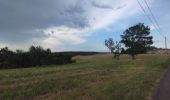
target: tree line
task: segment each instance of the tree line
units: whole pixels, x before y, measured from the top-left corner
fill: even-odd
[[[121,40],[119,41],[115,41],[111,38],[105,40],[105,47],[106,45],[114,56],[115,58],[119,59],[119,56],[123,53],[124,55],[124,53],[128,54],[133,58],[131,59],[135,59],[135,56],[138,54],[146,53],[147,51],[156,48],[152,46],[153,42],[152,38],[154,37],[150,36],[150,27],[146,25],[143,24],[145,23],[139,23],[137,24],[132,26],[125,30],[121,36]]]
[[[8,49],[8,47],[1,48],[0,51],[0,67],[1,69],[8,68],[20,68],[27,67],[38,66],[54,64],[64,64],[73,63],[74,61],[72,60],[72,56],[70,55],[66,55],[62,53],[52,52],[51,51],[48,47],[48,49],[44,49],[43,47],[39,46],[31,46],[28,51],[19,50],[13,51]]]

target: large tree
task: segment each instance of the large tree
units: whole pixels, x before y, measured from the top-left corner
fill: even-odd
[[[150,30],[149,26],[145,26],[144,23],[139,23],[125,30],[121,36],[122,39],[121,42],[124,43],[124,44],[127,49],[127,53],[131,55],[133,60],[134,58],[135,60],[135,55],[142,53],[146,53],[147,51],[153,43],[152,39],[154,38],[151,36],[150,35]]]

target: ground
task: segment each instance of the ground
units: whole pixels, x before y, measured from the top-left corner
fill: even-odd
[[[125,55],[121,56],[119,61],[114,59],[111,55],[106,54],[104,55],[82,56],[78,56],[74,58],[77,62],[73,64],[61,65],[56,65],[37,67],[33,68],[11,69],[0,70],[0,100],[149,100],[154,87],[157,82],[163,75],[166,70],[169,63],[169,56],[165,55],[138,55],[136,60],[131,60],[129,56]]]

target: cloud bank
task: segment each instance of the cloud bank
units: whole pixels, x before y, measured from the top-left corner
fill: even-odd
[[[14,0],[1,0],[0,3],[0,32],[1,38],[0,36],[1,45],[5,45],[5,44],[14,48],[20,48],[27,47],[33,44],[36,45],[41,45],[47,47],[52,48],[56,50],[61,47],[72,45],[80,45],[89,40],[86,38],[91,35],[96,31],[103,29],[113,24],[117,24],[119,22],[123,19],[127,19],[135,15],[139,14],[139,9],[136,0],[78,0],[66,0],[68,1],[60,0]]]

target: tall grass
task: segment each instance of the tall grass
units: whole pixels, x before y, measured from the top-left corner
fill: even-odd
[[[99,100],[147,100],[150,92],[152,91],[151,88],[155,86],[157,80],[161,79],[160,78],[166,70],[168,65],[169,65],[168,61],[169,56],[161,55],[139,55],[136,60],[132,60],[126,55],[122,56],[119,61],[115,60],[111,55],[95,55],[91,56],[78,56],[73,59],[77,59],[77,63],[58,66],[52,65],[48,67],[27,68],[19,69],[0,70],[0,100],[33,100],[31,99],[40,100]]]

